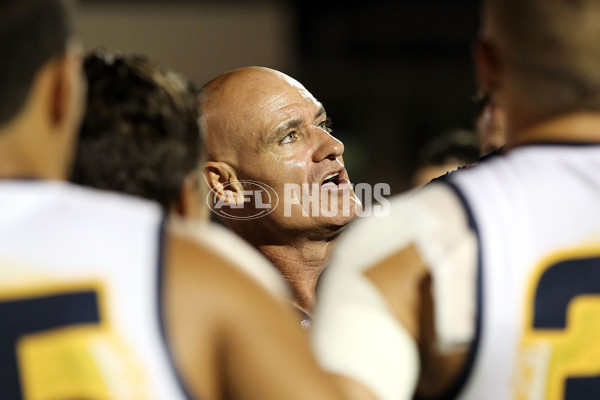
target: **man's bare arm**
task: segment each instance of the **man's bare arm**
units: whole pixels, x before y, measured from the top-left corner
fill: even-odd
[[[194,394],[208,400],[225,398],[232,399],[340,399],[340,395],[330,379],[318,367],[312,356],[304,332],[300,329],[294,316],[283,304],[276,300],[250,279],[233,268],[218,255],[186,239],[172,235],[168,241],[168,260],[165,286],[166,292],[167,327],[177,363],[180,367],[184,379]]]

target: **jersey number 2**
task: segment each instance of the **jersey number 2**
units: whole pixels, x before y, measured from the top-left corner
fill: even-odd
[[[523,339],[521,343],[522,353],[529,354],[529,368],[520,368],[525,380],[528,375],[546,375],[537,385],[536,396],[528,396],[550,400],[585,400],[598,399],[600,395],[600,249],[577,249],[579,250],[560,253],[555,255],[539,266],[530,283]]]

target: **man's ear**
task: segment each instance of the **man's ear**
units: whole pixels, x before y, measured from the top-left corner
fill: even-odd
[[[172,207],[170,211],[186,219],[203,220],[208,220],[209,214],[208,208],[205,202],[206,192],[202,190],[198,173],[195,169],[186,176],[182,184],[177,202]]]
[[[244,190],[242,185],[239,181],[235,169],[225,162],[208,161],[210,162],[205,162],[203,170],[205,179],[212,194],[212,198],[217,201],[229,204],[244,205]]]
[[[501,68],[499,56],[497,49],[494,44],[484,39],[479,39],[474,46],[474,59],[475,69],[478,87],[486,94],[493,94],[499,87],[501,80]]]
[[[71,129],[79,124],[84,108],[85,83],[83,78],[82,61],[82,57],[80,53],[75,51],[67,51],[65,55],[52,61],[51,69],[52,79],[52,85],[50,89],[49,97],[50,122],[53,126],[59,129]]]

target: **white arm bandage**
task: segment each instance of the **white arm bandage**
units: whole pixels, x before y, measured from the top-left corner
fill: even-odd
[[[327,371],[350,378],[364,385],[381,400],[399,400],[412,398],[418,375],[418,350],[411,336],[394,317],[377,291],[366,278],[358,275],[345,278],[343,284],[347,290],[346,294],[328,292],[325,299],[319,299],[320,303],[317,315],[313,321],[312,342],[316,357],[322,367]]]
[[[325,370],[350,378],[364,385],[381,400],[399,400],[412,398],[418,375],[418,351],[413,339],[397,319],[378,290],[362,272],[398,249],[398,245],[406,244],[410,236],[407,231],[380,218],[361,220],[340,242],[332,263],[319,286],[317,311],[313,321],[311,337],[316,358]]]
[[[338,244],[332,262],[319,286],[317,311],[313,321],[312,340],[317,359],[327,371],[354,379],[368,388],[382,400],[412,399],[417,380],[419,367],[417,347],[412,338],[394,315],[381,293],[363,273],[368,269],[409,245],[415,245],[423,261],[429,266],[432,277],[437,343],[441,351],[450,351],[469,343],[474,333],[476,241],[468,226],[464,210],[452,192],[442,185],[432,185],[421,192],[397,198],[391,202],[391,215],[384,217],[372,217],[357,222]]]

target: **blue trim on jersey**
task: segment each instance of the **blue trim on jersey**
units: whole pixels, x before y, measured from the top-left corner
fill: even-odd
[[[156,304],[159,322],[160,334],[169,363],[179,386],[184,396],[188,400],[192,400],[193,398],[187,388],[177,367],[169,344],[164,317],[164,306],[163,297],[164,293],[163,282],[165,262],[166,228],[167,222],[168,220],[166,214],[163,214],[158,233],[158,241],[157,246],[158,250],[157,259],[157,302]]]
[[[476,321],[475,336],[471,346],[464,365],[457,379],[447,391],[441,396],[434,398],[437,400],[447,400],[456,399],[465,387],[472,373],[481,338],[483,305],[483,279],[482,256],[480,234],[473,214],[467,200],[460,189],[446,177],[436,179],[437,183],[445,184],[448,188],[452,190],[462,204],[467,215],[469,226],[476,235],[478,246],[477,262],[476,293]]]

